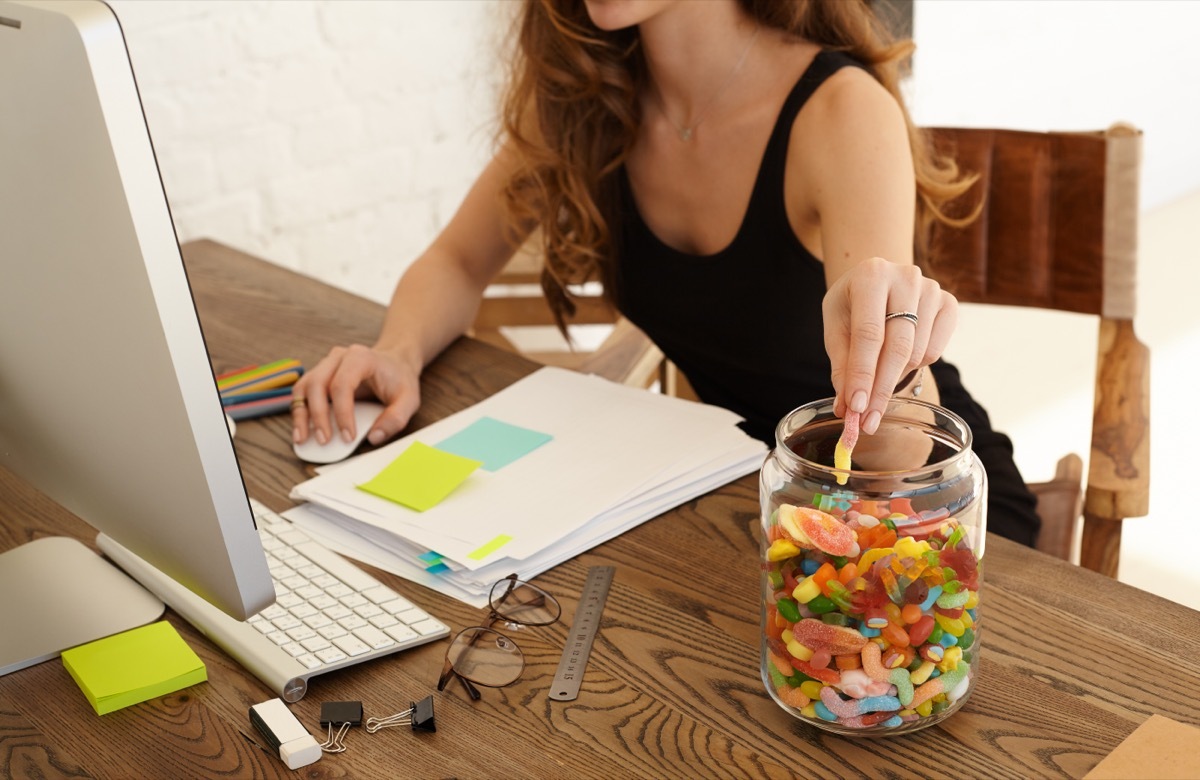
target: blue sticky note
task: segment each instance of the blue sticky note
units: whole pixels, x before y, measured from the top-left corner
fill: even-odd
[[[442,451],[483,462],[482,468],[487,471],[495,471],[513,462],[552,440],[552,436],[487,417],[483,417],[435,446]]]

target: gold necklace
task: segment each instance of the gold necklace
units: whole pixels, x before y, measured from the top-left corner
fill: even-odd
[[[694,120],[689,124],[681,126],[673,120],[667,112],[665,103],[656,84],[654,90],[661,114],[675,129],[681,141],[687,142],[692,138],[696,129],[706,116],[707,112],[733,81],[745,62],[761,29],[761,25],[756,27],[754,32],[736,63],[720,86],[704,104]]]

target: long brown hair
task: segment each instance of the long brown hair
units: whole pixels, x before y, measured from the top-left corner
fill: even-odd
[[[504,188],[504,204],[512,225],[538,225],[544,261],[541,284],[561,330],[575,309],[568,286],[594,280],[604,282],[605,295],[613,300],[617,233],[617,172],[632,148],[641,120],[638,95],[647,77],[636,27],[610,32],[595,27],[582,0],[525,0],[517,24],[508,90],[504,96],[501,132],[517,154],[518,166]],[[962,175],[953,160],[936,155],[923,132],[914,125],[898,89],[902,71],[914,48],[911,40],[896,40],[864,0],[736,0],[743,11],[758,22],[855,58],[895,97],[905,115],[916,174],[915,257],[929,271],[927,236],[934,221],[961,225],[975,216],[954,220],[943,207],[969,188],[975,177]]]

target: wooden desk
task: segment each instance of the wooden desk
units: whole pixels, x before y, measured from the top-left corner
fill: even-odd
[[[303,770],[305,777],[414,778],[601,778],[859,776],[1081,777],[1153,712],[1200,725],[1200,617],[1199,613],[998,538],[989,539],[981,614],[983,645],[980,682],[964,709],[937,727],[889,740],[855,740],[829,735],[792,719],[768,698],[759,679],[758,552],[752,529],[758,509],[755,477],[748,477],[677,509],[543,575],[538,582],[562,599],[566,624],[518,635],[530,663],[522,680],[507,689],[485,689],[482,702],[473,703],[455,686],[436,693],[446,641],[313,680],[308,696],[292,709],[315,734],[322,701],[362,700],[367,716],[390,715],[433,693],[439,730],[431,735],[396,727],[370,736],[358,728],[347,735],[348,750]],[[296,777],[268,752],[247,719],[247,707],[275,695],[171,612],[169,617],[208,666],[209,683],[97,718],[59,662],[50,662],[0,678],[0,777]],[[335,344],[373,339],[382,308],[211,242],[187,245],[185,255],[215,368],[225,369],[284,355],[311,364]],[[426,372],[417,427],[474,403],[536,368],[534,364],[476,342],[460,340]],[[587,567],[612,564],[618,570],[579,699],[570,704],[546,698]],[[289,506],[287,492],[306,472],[291,454],[289,420],[282,416],[240,424],[236,444],[250,493],[278,510]],[[0,471],[0,550],[46,534],[70,534],[90,542],[95,533],[8,474]],[[478,623],[481,612],[378,571],[377,575],[457,628]]]

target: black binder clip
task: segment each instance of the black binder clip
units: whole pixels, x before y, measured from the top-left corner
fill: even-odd
[[[344,701],[342,702],[326,702],[321,705],[321,726],[328,726],[328,739],[320,745],[322,751],[330,753],[340,753],[346,750],[344,739],[349,727],[358,725],[362,722],[363,708],[360,701]],[[336,725],[337,731],[333,731]]]
[[[410,708],[406,710],[384,718],[368,718],[365,728],[368,733],[374,733],[385,728],[402,725],[410,725],[413,731],[436,732],[433,697],[431,695],[418,702],[410,702]]]

